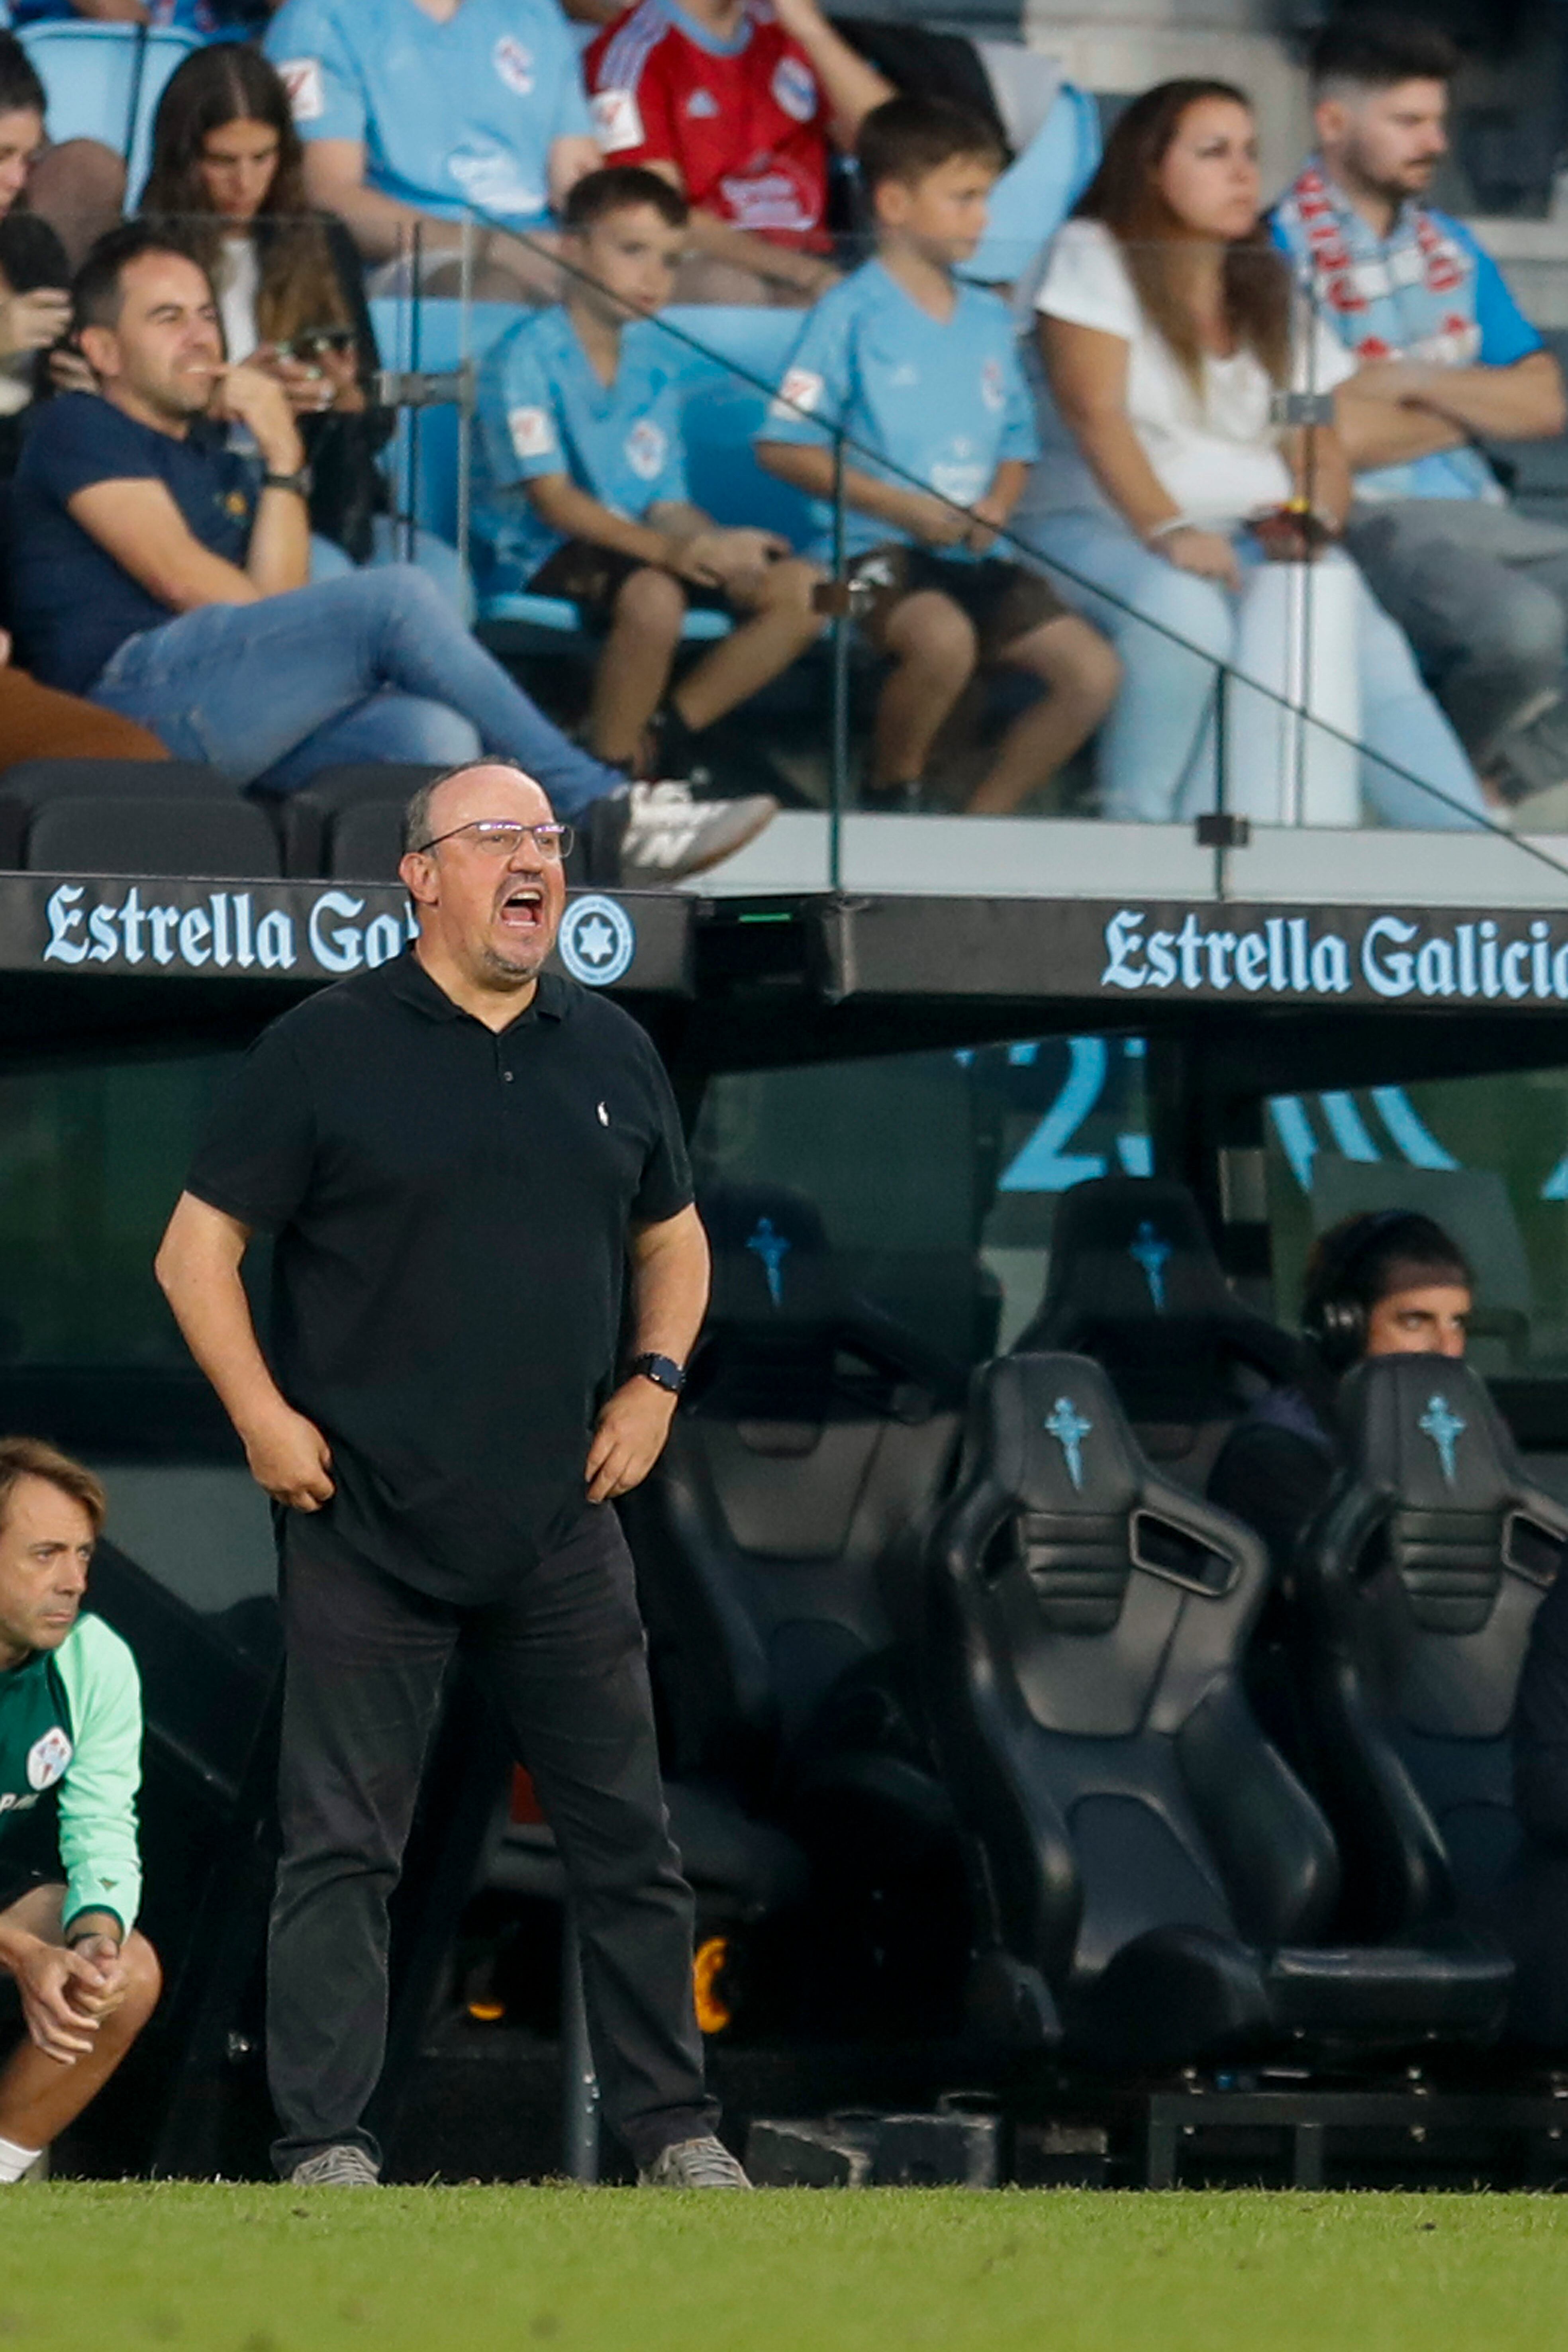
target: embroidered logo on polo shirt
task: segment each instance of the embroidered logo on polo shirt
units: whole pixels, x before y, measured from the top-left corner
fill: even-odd
[[[668,440],[664,430],[652,420],[645,418],[635,424],[626,438],[625,451],[628,464],[640,479],[651,481],[656,478],[664,467],[668,451]]]
[[[717,117],[720,111],[718,101],[712,93],[704,88],[699,88],[691,93],[687,102],[686,110],[690,119],[711,119]]]
[[[42,1791],[56,1784],[64,1775],[74,1753],[72,1742],[63,1728],[56,1725],[40,1737],[29,1750],[26,1760],[26,1773],[29,1785],[35,1790]]]
[[[570,902],[561,923],[557,944],[562,963],[572,977],[584,984],[596,987],[610,986],[628,971],[636,951],[636,931],[630,917],[616,901],[598,894],[587,894]]]
[[[535,86],[534,59],[529,48],[513,35],[503,35],[497,41],[491,57],[495,71],[505,86],[520,96],[531,95]]]

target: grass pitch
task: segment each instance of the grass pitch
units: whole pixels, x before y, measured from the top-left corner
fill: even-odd
[[[886,2191],[721,2194],[491,2188],[304,2192],[253,2187],[60,2184],[5,2191],[0,2245],[0,2344],[17,2352],[1561,2352],[1568,2313],[1568,2203],[1545,2196]]]

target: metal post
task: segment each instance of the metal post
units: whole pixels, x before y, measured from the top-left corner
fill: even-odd
[[[600,2171],[599,2120],[600,2096],[588,2034],[580,1947],[574,1909],[569,1899],[563,1906],[561,2044],[563,2086],[563,2134],[565,2168],[569,2178],[583,2185],[596,2185]]]
[[[418,480],[420,416],[416,404],[408,411],[404,513],[401,517],[402,561],[411,563],[414,560],[417,484]],[[423,247],[422,223],[416,219],[412,231],[411,281],[408,299],[410,303],[409,372],[417,374],[422,365],[422,332],[421,291],[423,278]]]
[[[469,551],[469,510],[471,489],[472,435],[475,408],[475,373],[471,342],[474,268],[475,223],[472,215],[465,214],[461,224],[460,274],[459,370],[462,386],[458,413],[458,466],[456,544],[459,563],[466,576]]]
[[[1216,666],[1215,705],[1216,815],[1218,819],[1215,833],[1215,895],[1217,902],[1226,900],[1228,886],[1228,696],[1230,674],[1226,664]]]
[[[836,430],[834,446],[833,578],[836,593],[833,628],[830,779],[829,887],[837,891],[842,887],[842,828],[848,793],[849,733],[848,697],[851,615],[848,608],[845,541],[844,457],[845,435],[841,425]]]

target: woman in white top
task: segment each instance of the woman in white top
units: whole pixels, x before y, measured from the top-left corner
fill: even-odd
[[[1407,642],[1331,541],[1349,504],[1349,476],[1332,425],[1286,430],[1274,421],[1278,394],[1289,389],[1329,394],[1353,368],[1335,336],[1315,322],[1295,335],[1289,272],[1261,223],[1255,124],[1243,93],[1219,81],[1167,82],[1135,100],[1112,129],[1098,174],[1057,238],[1038,296],[1043,453],[1013,527],[1042,554],[1067,568],[1057,583],[1113,637],[1125,669],[1122,695],[1100,738],[1101,810],[1111,818],[1172,819],[1215,804],[1220,664],[1231,669],[1223,689],[1226,805],[1268,820],[1356,824],[1363,791],[1385,822],[1439,828],[1469,824],[1483,806],[1479,785],[1457,739],[1418,677]]]

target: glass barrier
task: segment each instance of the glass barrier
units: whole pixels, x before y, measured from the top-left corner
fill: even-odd
[[[1503,640],[1490,668],[1476,660],[1462,503],[1489,512],[1500,485],[1489,453],[1412,409],[1396,374],[1356,373],[1324,305],[1273,247],[1121,247],[1099,223],[1071,222],[1046,252],[994,232],[960,270],[963,334],[942,337],[946,274],[919,257],[890,276],[865,238],[839,238],[830,257],[788,254],[749,289],[767,299],[656,302],[669,278],[605,237],[523,236],[477,218],[422,237],[351,285],[317,220],[273,220],[246,261],[211,216],[170,224],[215,272],[230,349],[282,388],[310,462],[311,577],[412,562],[550,719],[609,772],[689,779],[711,796],[772,792],[784,816],[726,871],[733,886],[1278,894],[1288,855],[1297,896],[1330,898],[1354,878],[1384,896],[1423,885],[1388,834],[1419,834],[1433,890],[1528,895],[1527,866],[1553,889],[1565,867],[1548,835],[1568,820],[1568,714],[1554,679],[1520,687],[1532,652]],[[42,532],[24,486],[11,550],[18,657],[49,683],[104,694],[116,627]],[[209,353],[210,407],[237,461],[235,560],[245,555],[267,456],[257,415],[240,415]],[[94,382],[79,350],[0,362],[25,411],[46,374],[58,391]],[[1453,475],[1438,530],[1432,500],[1400,496],[1416,449]],[[287,793],[311,773],[310,747],[267,761],[244,782]],[[382,715],[360,756],[442,757]],[[569,495],[573,471],[618,519],[603,543]],[[123,692],[110,706],[167,735],[174,714]],[[421,699],[456,674],[431,626]],[[631,393],[612,393],[624,325],[635,338]],[[1371,866],[1348,874],[1342,842],[1354,832]],[[472,722],[473,680],[451,702]],[[709,269],[707,291],[747,291]],[[1106,345],[1129,352],[1124,385]]]

